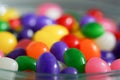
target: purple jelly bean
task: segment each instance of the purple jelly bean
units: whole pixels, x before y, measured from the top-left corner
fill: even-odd
[[[35,27],[36,23],[36,18],[37,18],[35,14],[31,13],[26,13],[28,14],[24,14],[21,18],[21,22],[23,26],[23,27],[28,28],[34,29],[33,28]]]
[[[86,15],[87,16],[83,16],[80,21],[80,25],[81,27],[87,24],[92,22],[96,22],[96,19],[94,17]]]
[[[116,44],[116,45],[112,52],[113,52],[116,59],[120,58],[120,42],[119,40]]]
[[[101,51],[101,58],[106,61],[110,66],[111,64],[115,59],[115,57],[113,53],[108,51]]]
[[[27,38],[25,39],[31,39],[34,33],[34,31],[32,29],[28,28],[23,28],[19,35],[19,40]]]
[[[61,41],[54,43],[50,50],[50,51],[56,58],[58,60],[62,62],[64,62],[63,55],[64,57],[64,53],[68,48],[67,44]]]
[[[40,30],[42,28],[47,25],[57,24],[56,23],[56,22],[50,18],[45,16],[39,16],[37,17],[36,26],[34,27],[34,31]]]
[[[26,55],[26,51],[22,48],[17,48],[11,52],[6,56],[13,59],[15,59],[19,56],[25,56]]]
[[[68,67],[64,69],[60,72],[63,74],[77,74],[78,73],[76,69],[72,67]]]
[[[36,72],[38,73],[51,74],[59,74],[60,72],[60,68],[56,59],[53,54],[49,52],[46,52],[42,54],[39,58],[36,65]]]

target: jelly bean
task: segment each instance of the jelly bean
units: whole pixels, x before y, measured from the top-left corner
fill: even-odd
[[[15,59],[19,56],[23,56],[26,55],[26,51],[25,50],[21,48],[18,48],[14,50],[7,55],[7,57],[14,59]]]
[[[72,67],[68,67],[61,71],[62,74],[77,74],[78,73],[76,69]]]
[[[34,31],[37,31],[44,27],[44,26],[49,25],[56,24],[56,22],[50,18],[45,16],[38,16],[37,19],[36,26],[34,27]]]
[[[37,62],[36,68],[36,72],[40,73],[53,74],[59,74],[60,73],[60,69],[56,59],[53,54],[49,52],[46,52],[42,54],[39,58]]]
[[[9,24],[5,21],[0,21],[0,31],[5,31],[9,29]]]
[[[26,49],[26,48],[29,44],[31,41],[30,39],[24,39],[20,40],[16,46],[16,48],[21,48]]]
[[[34,35],[34,31],[32,29],[28,28],[23,28],[19,35],[19,40],[27,38],[27,39],[31,39],[33,36]]]
[[[18,19],[11,19],[8,21],[11,29],[17,29],[17,28],[21,27],[21,23],[20,19],[16,18]]]
[[[0,68],[3,69],[9,70],[16,71],[18,70],[18,66],[17,62],[13,59],[5,57],[1,57],[3,58],[0,58],[0,65],[1,63]]]
[[[61,41],[54,43],[51,48],[50,51],[56,58],[58,60],[64,62],[63,59],[64,52],[68,49],[68,48],[67,44]]]
[[[105,32],[103,35],[96,39],[95,38],[95,42],[101,50],[104,50],[109,51],[113,50],[114,46],[115,48],[116,43],[116,39],[114,35],[115,34],[113,34],[110,32]]]
[[[9,32],[0,32],[0,50],[4,52],[4,54],[7,54],[13,50],[17,44],[17,40],[15,36]]]
[[[7,32],[9,32],[13,34],[16,38],[18,41],[19,39],[18,40],[19,37],[19,32],[16,31],[12,29],[8,29]]]
[[[100,51],[100,50],[96,44],[95,43],[95,42],[89,39],[82,39],[80,42],[80,48],[79,49],[81,50],[85,57],[87,61],[91,58],[94,57],[100,57],[101,56]]]
[[[102,34],[103,36],[104,30],[104,29],[100,24],[96,23],[91,23],[87,24],[82,27],[82,31],[83,35],[89,38],[97,38],[101,36]]]
[[[78,38],[85,38],[85,37],[80,30],[77,30],[77,31],[70,33],[76,36]]]
[[[98,21],[104,17],[104,15],[102,11],[98,9],[90,9],[87,11],[87,15],[89,15],[93,17]]]
[[[117,59],[113,61],[110,67],[111,67],[112,70],[120,70],[120,59]]]
[[[61,71],[67,67],[63,62],[59,61],[57,61],[59,65],[60,69],[60,71]]]
[[[78,48],[79,49],[80,42],[78,38],[75,36],[71,34],[69,34],[65,36],[60,40],[66,43],[67,44],[69,48]]]
[[[101,58],[109,64],[107,65],[111,65],[111,64],[115,59],[115,57],[113,53],[108,51],[101,51]]]
[[[60,18],[63,13],[63,10],[62,9],[58,4],[54,3],[45,3],[41,4],[39,7],[38,5],[37,14],[42,16],[46,16],[50,18],[55,20],[59,18],[59,16]]]
[[[19,67],[18,70],[21,71],[29,70],[36,71],[36,60],[34,58],[27,56],[20,56],[16,58],[16,60],[18,64]]]
[[[32,42],[27,46],[26,50],[27,56],[34,57],[32,58],[38,59],[40,55],[41,56],[44,52],[49,52],[49,51],[48,47],[44,44],[45,43],[39,42],[34,41]]]
[[[77,22],[76,20],[72,28],[70,33],[77,31],[81,28],[80,27],[78,20]]]
[[[120,31],[116,31],[114,34],[116,38],[117,42],[118,41],[120,40]]]
[[[109,66],[105,61],[100,58],[95,57],[93,58],[92,58],[89,60],[88,61],[85,68],[85,72],[88,73],[94,73],[107,72],[111,71],[110,67]]]
[[[7,21],[11,19],[14,19],[19,18],[19,13],[16,9],[10,8],[8,8],[4,15],[0,16],[1,20]]]
[[[1,50],[0,52],[0,58],[5,56],[4,55],[4,54]]]
[[[72,30],[73,26],[74,25],[76,20],[75,21],[74,17],[68,14],[65,14],[61,16],[61,17],[56,20],[57,24],[61,25],[65,27],[70,31]]]
[[[33,29],[36,25],[36,18],[37,18],[35,14],[31,13],[27,13],[27,14],[22,15],[21,20],[21,24],[24,26],[22,27],[29,28]]]
[[[107,18],[104,18],[100,20],[99,19],[98,23],[101,24],[106,31],[114,33],[117,31],[117,27],[116,23],[112,20]]]
[[[72,67],[76,68],[79,73],[84,73],[85,69],[86,60],[85,59],[82,53],[82,52],[75,48],[72,48],[68,49],[66,52],[65,50],[64,56],[64,60],[66,65]]]
[[[114,55],[117,59],[120,58],[120,41],[118,41],[115,46],[113,50],[111,51],[115,54]]]
[[[83,16],[79,22],[80,22],[80,26],[82,27],[87,24],[90,23],[96,22],[96,19],[94,17],[86,15],[87,16]]]
[[[60,40],[61,38],[69,33],[67,29],[62,26],[58,25],[49,25],[42,28],[42,29],[38,31],[34,34],[33,39],[35,41],[39,41],[45,43],[50,49],[52,45],[56,42]]]

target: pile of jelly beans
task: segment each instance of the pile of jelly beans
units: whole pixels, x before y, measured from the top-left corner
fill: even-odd
[[[43,74],[73,74],[86,73],[90,73],[109,72],[113,70],[120,70],[120,31],[119,27],[115,21],[110,19],[106,17],[102,11],[98,9],[90,9],[86,11],[84,15],[79,15],[81,14],[71,11],[66,11],[61,8],[58,4],[52,3],[45,3],[41,5],[36,9],[36,12],[30,13],[25,13],[21,15],[19,13],[16,9],[11,8],[7,8],[4,12],[0,11],[0,65],[0,69],[3,69],[15,71],[23,71],[25,72],[29,70],[30,71]]]

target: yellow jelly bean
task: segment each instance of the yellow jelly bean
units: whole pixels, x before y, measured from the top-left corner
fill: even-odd
[[[81,31],[79,30],[76,31],[71,33],[74,35],[79,38],[85,38]]]
[[[20,16],[18,11],[15,9],[7,9],[6,13],[3,14],[5,15],[0,16],[0,19],[3,20],[7,21],[11,19],[19,18],[19,16]]]
[[[9,54],[15,47],[17,45],[17,41],[16,37],[12,34],[8,32],[0,32],[0,50],[4,52],[5,54]]]
[[[55,36],[53,37],[58,40],[59,40],[64,36],[70,33],[69,32],[69,31],[64,27],[60,25],[48,25],[44,27],[43,26],[42,30],[50,33],[48,34],[51,35],[51,34]]]
[[[79,28],[79,23],[76,21],[72,28],[71,32],[73,32],[79,30],[80,26]]]
[[[34,42],[35,41],[39,41],[44,42],[50,49],[51,47],[54,43],[58,41],[64,36],[70,33],[68,31],[65,27],[58,25],[49,25],[47,26],[46,26],[40,30],[35,33],[33,37]]]

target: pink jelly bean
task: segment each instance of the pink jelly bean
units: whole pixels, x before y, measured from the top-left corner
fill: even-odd
[[[120,70],[120,59],[116,59],[118,60],[113,61],[110,67],[111,67],[111,70]]]
[[[26,49],[26,48],[31,41],[32,40],[27,39],[23,39],[19,41],[16,47],[17,48],[21,48]]]
[[[109,66],[105,61],[100,58],[94,57],[95,58],[91,58],[87,63],[85,69],[86,73],[94,73],[107,72],[111,71],[110,67]]]
[[[100,24],[106,29],[104,30],[114,33],[117,31],[117,27],[116,23],[112,20],[107,18],[102,18],[104,19],[101,19],[97,22]]]
[[[0,52],[0,58],[5,56],[4,55],[4,54],[1,50]]]
[[[40,15],[50,17],[51,19],[55,19],[55,20],[59,18],[63,13],[63,11],[61,7],[57,4],[53,3],[43,3],[45,4],[40,5],[37,10],[37,14]]]

